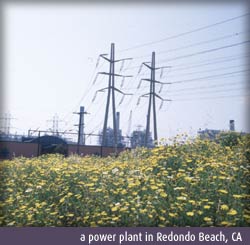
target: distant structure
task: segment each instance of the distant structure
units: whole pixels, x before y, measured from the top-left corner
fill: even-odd
[[[113,128],[108,127],[106,130],[106,142],[105,146],[109,147],[113,147],[114,145],[114,133]],[[119,130],[118,129],[117,138],[117,147],[125,147],[124,140],[124,139],[121,133],[123,131]],[[102,142],[102,134],[100,134],[99,139],[99,143],[101,146]]]
[[[52,126],[49,130],[53,133],[53,135],[57,136],[59,135],[58,130],[59,132],[59,122],[62,122],[62,120],[59,120],[59,118],[57,114],[54,115],[52,120],[47,120],[47,122],[52,122]]]
[[[10,113],[6,113],[1,117],[0,118],[0,134],[6,137],[9,137],[10,135],[10,129],[12,128],[11,124],[11,120],[16,118],[12,118]]]
[[[222,130],[206,129],[204,130],[202,130],[198,131],[198,133],[201,139],[206,139],[215,140],[217,135],[221,133],[222,131]]]
[[[207,129],[203,130],[199,130],[198,133],[201,139],[209,139],[213,140],[217,138],[215,137],[222,132],[223,132],[223,130]],[[230,120],[229,123],[229,131],[235,131],[235,122],[234,120]]]
[[[235,121],[234,120],[230,120],[229,123],[229,127],[230,131],[235,131]]]
[[[116,112],[116,117],[117,133],[116,138],[117,136],[117,147],[125,147],[124,137],[122,135],[122,130],[120,128],[120,112]],[[106,141],[105,146],[113,147],[115,143],[114,133],[114,129],[109,127],[106,130]],[[103,137],[102,133],[100,133],[99,140],[99,144],[102,145],[102,141]]]
[[[134,130],[131,135],[131,148],[142,147],[144,146],[147,147],[151,148],[154,147],[152,136],[152,134],[150,131],[148,137],[147,146],[146,143],[146,130],[141,130],[139,126],[137,129],[138,130]]]

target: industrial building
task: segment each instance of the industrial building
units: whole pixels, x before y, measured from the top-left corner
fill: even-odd
[[[59,153],[68,156],[74,154],[78,154],[82,156],[89,155],[107,156],[111,154],[117,154],[127,149],[145,145],[145,130],[140,132],[136,131],[132,132],[132,137],[126,137],[130,140],[129,144],[131,147],[126,147],[125,141],[120,128],[120,113],[117,112],[116,122],[117,124],[117,147],[114,147],[114,131],[112,128],[108,127],[106,131],[106,138],[105,145],[102,145],[102,131],[99,135],[88,134],[90,135],[84,133],[84,124],[81,117],[79,124],[79,128],[78,133],[68,133],[56,131],[56,132],[44,130],[29,130],[28,136],[13,135],[2,132],[0,135],[0,159],[9,159],[22,156],[27,157],[36,157],[44,154]],[[95,145],[85,145],[85,136],[96,136]],[[83,116],[84,110],[81,106],[79,114]],[[77,141],[72,139],[72,137],[77,138]]]
[[[32,140],[28,141],[27,140],[23,141],[4,140],[0,139],[0,159],[11,159],[15,157],[21,157],[19,156],[28,157],[35,157],[39,156],[43,154],[58,153],[68,156],[74,154],[78,154],[82,156],[88,155],[92,155],[107,156],[111,154],[115,154],[115,148],[107,146],[91,145],[81,145],[69,143],[65,141],[61,138],[57,136],[52,136],[46,135],[39,138],[38,137]],[[117,154],[127,148],[121,147],[117,147]]]

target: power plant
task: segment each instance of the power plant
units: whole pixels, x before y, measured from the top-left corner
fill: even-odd
[[[143,81],[150,84],[148,93],[142,94],[138,97],[137,106],[143,98],[148,100],[148,107],[145,123],[145,129],[138,129],[130,133],[132,116],[132,111],[131,109],[128,124],[128,131],[125,137],[123,134],[120,125],[120,116],[123,116],[117,110],[116,103],[117,93],[122,96],[119,106],[123,101],[126,96],[132,96],[132,93],[126,93],[116,87],[116,77],[122,78],[122,84],[127,77],[133,77],[129,75],[122,75],[115,72],[115,64],[121,62],[123,67],[125,61],[133,59],[131,58],[125,58],[119,59],[115,58],[115,45],[113,42],[111,45],[110,55],[106,54],[100,54],[96,66],[97,67],[101,58],[109,64],[109,72],[98,72],[94,80],[93,84],[95,83],[99,75],[103,75],[108,76],[108,83],[106,87],[96,90],[92,102],[96,101],[95,100],[98,93],[107,91],[106,96],[107,96],[104,116],[103,127],[98,134],[90,133],[85,133],[85,115],[89,115],[84,106],[80,106],[79,112],[73,112],[79,116],[79,122],[77,125],[77,132],[63,131],[59,131],[58,126],[59,120],[57,116],[52,117],[53,126],[48,130],[34,129],[30,129],[27,136],[14,135],[10,134],[10,122],[13,118],[9,115],[0,118],[2,127],[0,133],[0,158],[10,158],[19,156],[32,157],[50,153],[60,153],[66,156],[72,154],[86,155],[91,154],[106,156],[110,154],[117,154],[122,151],[131,148],[142,147],[153,148],[158,141],[156,99],[161,101],[159,109],[160,110],[164,102],[172,100],[160,96],[163,86],[172,83],[168,82],[162,82],[156,79],[156,71],[161,70],[160,78],[162,78],[163,70],[172,66],[157,66],[155,59],[156,54],[152,51],[151,62],[143,62],[139,68],[138,75],[144,67],[150,70],[150,78],[141,78],[137,89],[139,89]],[[220,130],[207,130],[197,132],[201,135],[208,134],[212,139],[217,134],[221,132]],[[229,126],[230,131],[235,131],[235,121],[230,119]],[[111,110],[112,127],[108,126],[109,112]],[[85,143],[93,138],[94,142],[90,144]],[[150,127],[151,120],[153,124],[152,132]],[[182,81],[177,81],[174,83],[189,81],[191,80],[184,80]],[[152,112],[152,121],[151,118],[151,110]]]

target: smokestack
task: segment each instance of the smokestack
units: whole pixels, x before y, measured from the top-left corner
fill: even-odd
[[[116,120],[117,128],[117,132],[119,132],[120,126],[120,112],[117,112],[116,115]]]
[[[229,123],[229,130],[231,131],[235,131],[235,121],[234,120],[230,120]]]

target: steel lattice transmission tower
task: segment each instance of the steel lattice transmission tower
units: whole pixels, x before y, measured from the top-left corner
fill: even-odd
[[[9,113],[5,113],[3,117],[0,117],[0,134],[3,133],[7,135],[8,137],[10,134],[10,129],[12,128],[11,124],[11,120],[16,119],[16,118],[11,117],[11,114]]]
[[[144,81],[149,81],[150,83],[150,89],[149,93],[141,95],[138,100],[138,105],[141,97],[148,97],[149,95],[149,100],[147,118],[146,126],[145,145],[146,147],[149,146],[149,137],[150,127],[151,107],[153,110],[153,115],[154,135],[154,143],[158,142],[157,125],[156,104],[156,97],[161,100],[161,104],[159,110],[162,106],[164,101],[172,101],[168,99],[164,99],[156,93],[156,84],[160,84],[161,86],[160,91],[159,89],[159,93],[164,85],[169,84],[171,83],[166,82],[162,82],[155,80],[155,72],[160,69],[162,70],[161,75],[162,77],[163,69],[172,67],[170,66],[155,67],[155,52],[152,52],[152,55],[151,64],[149,65],[150,62],[143,62],[138,73],[140,73],[141,69],[142,69],[143,65],[150,69],[151,71],[151,75],[150,79],[141,79],[140,84],[139,82],[138,88],[140,88],[141,82]]]
[[[117,92],[123,95],[122,100],[121,98],[120,104],[123,100],[125,95],[133,95],[131,94],[125,93],[115,87],[115,77],[121,77],[125,79],[127,77],[133,77],[131,76],[121,75],[115,73],[115,63],[119,62],[123,62],[126,60],[130,60],[133,58],[128,58],[115,60],[115,44],[113,43],[112,42],[111,47],[110,58],[107,58],[107,54],[101,54],[100,57],[104,59],[110,63],[109,70],[109,72],[98,72],[96,77],[95,80],[99,74],[108,75],[109,77],[108,83],[108,87],[98,90],[97,90],[95,95],[92,101],[94,100],[98,92],[104,92],[104,90],[108,90],[106,106],[105,113],[103,129],[102,140],[102,146],[106,146],[107,142],[106,136],[108,119],[108,114],[109,110],[110,102],[112,103],[113,127],[114,139],[113,146],[115,147],[115,151],[117,151],[117,139],[118,131],[117,126],[116,109],[115,96],[115,92]],[[112,100],[111,102],[111,98],[112,96]]]

